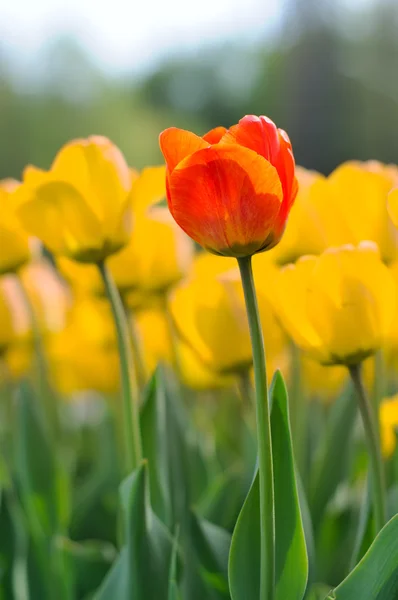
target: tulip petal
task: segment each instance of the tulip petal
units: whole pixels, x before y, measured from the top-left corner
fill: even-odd
[[[59,254],[74,257],[97,250],[99,246],[99,242],[103,241],[101,233],[102,227],[95,215],[84,199],[74,187],[67,183],[52,181],[36,188],[33,197],[18,207],[18,215],[26,230],[31,234],[40,238],[50,251]]]
[[[63,147],[54,160],[51,171],[52,179],[61,180],[70,184],[85,198],[91,209],[100,221],[106,224],[108,230],[112,231],[118,227],[121,212],[125,209],[126,199],[131,187],[132,179],[128,166],[120,150],[106,138],[101,136],[92,136],[86,139],[75,140]]]
[[[282,186],[284,196],[279,216],[276,223],[275,240],[278,241],[283,232],[288,214],[298,192],[298,183],[295,177],[295,163],[291,145],[288,135],[282,130],[277,128],[272,120],[264,116],[258,116],[248,115],[241,119],[238,125],[231,127],[222,140],[223,143],[235,142],[258,153],[271,163],[277,170]]]
[[[294,180],[294,170],[295,166],[290,141],[286,133],[282,130],[278,129],[273,121],[267,117],[249,115],[244,117],[240,120],[238,125],[232,126],[223,138],[223,143],[229,143],[234,142],[251,149],[259,154],[274,165],[278,172],[283,186],[284,194],[290,197],[293,191],[292,184]]]
[[[217,253],[236,256],[242,256],[254,253],[265,247],[278,215],[282,198],[282,188],[276,169],[266,160],[251,150],[237,145],[229,145],[220,143],[194,153],[182,161],[169,177],[169,208],[180,227],[192,238],[204,247]]]
[[[299,259],[295,265],[289,265],[280,271],[276,281],[275,289],[275,293],[269,292],[269,299],[273,305],[275,310],[279,315],[282,323],[292,337],[296,344],[315,356],[317,359],[321,360],[325,357],[322,348],[322,341],[309,319],[308,310],[308,287],[310,279],[316,263],[317,258],[312,256]],[[294,301],[292,301],[292,293],[294,289]]]
[[[133,182],[130,197],[133,209],[135,212],[140,211],[145,211],[150,207],[158,203],[166,197],[165,181],[166,177],[166,168],[163,166],[151,167],[145,168]]]
[[[225,127],[220,126],[215,128],[214,128],[208,132],[203,136],[203,139],[210,144],[215,144],[219,142],[223,137],[226,134],[227,130]]]
[[[176,166],[186,157],[201,149],[209,147],[209,142],[206,142],[204,139],[189,131],[173,127],[165,130],[160,134],[159,139],[160,148],[164,156],[169,173],[172,173]]]
[[[389,194],[388,199],[388,211],[391,219],[396,227],[398,226],[398,188],[394,188]]]
[[[377,247],[370,243],[363,243],[357,248],[350,246],[336,250],[329,250],[319,257],[310,284],[308,311],[312,323],[328,348],[332,362],[348,362],[351,358],[354,362],[379,347],[382,338],[387,332],[392,320],[395,308],[395,292],[393,279],[386,266],[381,262]]]

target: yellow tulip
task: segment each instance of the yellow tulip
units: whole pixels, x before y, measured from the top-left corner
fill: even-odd
[[[189,280],[177,288],[172,295],[170,306],[172,317],[180,336],[197,354],[199,358],[204,364],[218,372],[225,373],[243,370],[249,368],[252,361],[250,340],[247,320],[244,308],[243,292],[238,274],[235,270],[232,275],[227,277],[209,278],[203,277]]]
[[[311,358],[302,355],[301,363],[304,391],[305,395],[312,399],[316,399],[328,403],[336,399],[347,381],[348,377],[347,369],[342,366],[323,366]]]
[[[194,249],[192,242],[180,228],[176,225],[166,207],[152,207],[144,214],[137,214],[134,232],[128,245],[119,253],[109,259],[108,264],[117,286],[122,293],[135,289],[148,294],[163,294],[172,286],[179,281],[187,274],[192,261]]]
[[[388,333],[396,308],[396,294],[394,280],[389,270],[381,261],[377,246],[370,242],[364,242],[355,247],[350,245],[329,249],[318,257],[303,257],[294,265],[290,265],[282,269],[269,293],[269,297],[280,316],[281,322],[296,344],[323,364],[339,364],[350,365],[358,363],[378,350]]]
[[[127,301],[128,305],[134,307],[141,305],[145,296],[164,293],[187,274],[192,261],[194,249],[192,242],[173,220],[167,208],[155,205],[165,196],[165,166],[146,168],[133,180],[130,197],[134,218],[134,230],[125,248],[108,259],[107,263],[117,286],[122,294],[130,297],[131,302]],[[103,284],[95,265],[79,264],[62,256],[57,262],[61,272],[74,289],[96,294],[104,294]]]
[[[77,294],[88,295],[96,295],[101,296],[105,295],[104,285],[98,269],[96,265],[80,263],[65,257],[57,257],[56,262],[59,272],[65,280],[71,287],[73,292]]]
[[[44,172],[31,169],[27,171],[20,196],[18,215],[27,232],[39,238],[54,255],[66,256],[82,262],[94,263],[103,260],[123,247],[129,241],[132,225],[132,213],[130,193],[132,182],[132,175],[121,152],[105,137],[93,136],[86,139],[75,140],[65,145],[58,153],[49,172]]]
[[[171,298],[170,307],[172,316],[181,339],[196,353],[200,361],[212,370],[223,374],[241,371],[250,368],[252,361],[251,345],[242,287],[238,269],[214,276],[217,269],[209,269],[209,276],[205,272],[199,264],[200,276],[190,278],[177,288]],[[259,306],[266,345],[268,350],[268,357],[279,354],[283,345],[284,336],[278,324],[274,311],[265,295],[259,290],[258,294]],[[200,261],[208,260],[201,256]],[[196,268],[194,264],[193,274]]]
[[[398,427],[398,395],[394,396],[383,400],[380,406],[380,425],[382,448],[383,456],[387,458],[391,457],[396,447],[396,430]]]
[[[395,227],[398,227],[398,187],[396,187],[392,190],[391,190],[388,196],[388,210],[390,217],[394,223]]]
[[[211,367],[202,362],[199,357],[191,347],[182,341],[179,341],[177,349],[178,353],[180,373],[179,374],[184,385],[196,391],[201,391],[228,388],[233,386],[236,381],[236,377],[232,375],[222,375],[211,369]]]
[[[205,277],[214,278],[222,274],[237,268],[236,258],[228,257],[224,257],[210,253],[206,251],[202,251],[197,254],[192,264],[191,272],[193,277]],[[255,255],[255,258],[262,256],[266,256],[266,254],[259,255]]]
[[[152,308],[139,311],[136,316],[135,321],[141,347],[143,358],[147,372],[151,374],[159,363],[172,363],[173,354],[171,344],[170,333],[164,311],[159,308]]]
[[[329,246],[328,214],[332,209],[324,194],[318,192],[319,188],[319,183],[325,180],[324,176],[314,171],[310,171],[300,167],[296,167],[296,174],[299,184],[299,191],[290,213],[285,232],[279,244],[267,254],[278,264],[285,264],[289,262],[293,262],[299,257],[306,254],[319,254]]]
[[[16,204],[15,199],[16,193],[21,184],[14,180],[10,179],[0,180],[0,212],[1,216],[0,221],[0,275],[16,272],[19,268],[30,260],[31,256],[31,250],[28,236],[22,227],[16,214]]]
[[[79,299],[73,306],[68,315],[67,323],[64,329],[51,337],[47,345],[49,358],[50,370],[54,384],[60,393],[67,395],[77,392],[91,390],[107,394],[116,393],[119,386],[119,367],[116,340],[110,309],[105,301],[88,297]]]
[[[398,235],[388,214],[387,207],[387,200],[388,194],[394,184],[395,176],[395,171],[375,162],[362,163],[353,161],[342,164],[323,181],[318,182],[316,193],[323,197],[324,201],[330,206],[325,214],[328,223],[329,239],[329,245],[337,245],[351,243],[355,245],[364,240],[374,241],[379,246],[382,259],[387,263],[397,257]]]
[[[48,261],[43,259],[32,261],[19,270],[19,281],[11,276],[3,278],[2,284],[7,293],[13,310],[15,329],[15,337],[6,354],[5,360],[10,373],[14,378],[18,378],[28,373],[33,368],[34,354],[34,347],[31,317],[27,302],[31,304],[42,339],[44,348],[51,334],[61,331],[65,326],[67,313],[70,305],[70,298],[66,288],[60,280],[57,274]]]

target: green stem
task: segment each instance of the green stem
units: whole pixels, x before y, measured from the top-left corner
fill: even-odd
[[[130,341],[133,353],[134,363],[137,381],[140,390],[144,389],[147,379],[147,375],[143,357],[142,348],[139,337],[134,313],[123,303],[127,321],[129,326],[129,331]]]
[[[128,472],[136,468],[140,463],[142,459],[142,445],[139,418],[139,397],[138,388],[133,369],[134,365],[129,336],[126,316],[121,298],[111,274],[103,261],[98,266],[111,307],[116,330],[119,352],[124,418],[124,430],[126,454],[126,466]]]
[[[238,261],[244,293],[251,337],[255,380],[255,390],[259,469],[260,505],[261,560],[260,565],[260,600],[273,600],[275,591],[275,517],[273,471],[270,419],[265,356],[265,351],[252,270],[251,257],[238,258]]]
[[[372,477],[371,482],[373,494],[374,515],[376,534],[381,530],[386,521],[386,510],[385,485],[383,465],[379,440],[378,423],[375,418],[374,412],[369,400],[366,390],[363,383],[361,372],[361,364],[357,365],[349,366],[349,370],[356,392],[368,446]]]

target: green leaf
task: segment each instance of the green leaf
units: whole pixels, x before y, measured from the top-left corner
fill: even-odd
[[[306,596],[306,600],[325,600],[325,596],[330,592],[330,586],[328,586],[324,584],[314,584],[309,591],[308,595]]]
[[[173,545],[172,540],[166,529],[153,512],[149,502],[149,491],[147,465],[144,463],[122,482],[120,489],[121,500],[125,522],[126,544],[100,589],[95,596],[96,600],[131,600],[167,600],[168,594],[169,571]]]
[[[11,500],[10,494],[6,494],[5,490],[1,490],[0,495],[0,530],[1,534],[0,541],[0,600],[12,600],[14,597],[14,591],[12,577],[14,565],[16,558],[16,545],[15,534],[9,507]]]
[[[50,535],[57,529],[57,496],[55,483],[56,479],[56,468],[54,458],[54,454],[36,406],[36,399],[29,386],[25,384],[20,386],[18,397],[16,416],[16,428],[19,434],[15,438],[16,442],[15,449],[15,461],[16,477],[22,497],[22,503],[29,516],[30,525],[43,535]]]
[[[305,540],[298,495],[292,445],[288,416],[288,405],[286,388],[280,373],[276,373],[271,388],[272,409],[271,422],[274,467],[276,551],[276,600],[302,600],[305,592],[308,574],[308,563]],[[258,600],[260,592],[260,515],[259,478],[257,472],[236,524],[232,539],[229,561],[229,576],[230,590],[233,600]]]
[[[353,398],[351,389],[349,385],[338,400],[331,408],[331,413],[328,420],[328,429],[317,452],[311,472],[309,496],[309,503],[315,531],[318,530],[325,508],[334,494],[338,485],[344,478],[347,472],[349,461],[347,460],[353,427],[357,411],[356,403]]]
[[[148,461],[150,467],[149,472],[150,492],[153,509],[160,519],[168,526],[172,527],[172,513],[171,500],[168,488],[169,467],[168,460],[168,437],[166,417],[166,392],[164,379],[159,369],[153,375],[146,388],[145,398],[140,415],[140,419],[144,456]]]
[[[398,515],[389,521],[376,538],[366,554],[357,566],[341,584],[328,596],[326,600],[393,600],[398,598]]]
[[[276,546],[276,595],[276,600],[302,600],[306,589],[308,574],[308,561],[305,538],[298,492],[289,420],[288,400],[286,387],[282,375],[276,371],[271,387],[272,404],[271,425],[274,475]]]
[[[209,521],[225,529],[232,529],[237,517],[242,501],[242,474],[236,469],[222,472],[212,480],[210,482],[196,505],[196,510],[199,515]]]
[[[257,471],[236,523],[232,538],[229,559],[229,581],[231,596],[233,600],[244,600],[248,598],[255,600],[259,599],[260,591],[260,549],[261,545],[260,532],[259,476]]]
[[[110,544],[95,540],[90,540],[82,542],[76,542],[66,538],[59,538],[57,541],[57,546],[64,556],[66,561],[70,562],[74,575],[74,595],[78,598],[82,598],[93,592],[98,587],[105,576],[115,558],[116,552],[115,548]]]
[[[181,600],[181,597],[179,591],[177,579],[178,561],[178,546],[179,534],[179,530],[177,527],[177,531],[174,537],[171,556],[170,563],[169,575],[168,592],[168,600]]]
[[[192,513],[191,520],[191,533],[200,566],[200,571],[205,581],[209,586],[219,592],[221,598],[229,598],[228,577],[228,558],[231,540],[230,534],[223,529],[203,519],[199,519],[196,515]]]

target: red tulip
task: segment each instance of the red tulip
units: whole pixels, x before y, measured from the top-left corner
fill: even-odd
[[[160,134],[160,146],[167,165],[166,184],[169,209],[175,220],[186,233],[199,244],[214,253],[227,256],[242,257],[269,249],[276,245],[282,236],[290,210],[297,193],[298,185],[295,176],[295,165],[291,145],[287,134],[266,117],[246,116],[236,125],[227,130],[219,127],[200,137],[191,132],[171,127]]]

